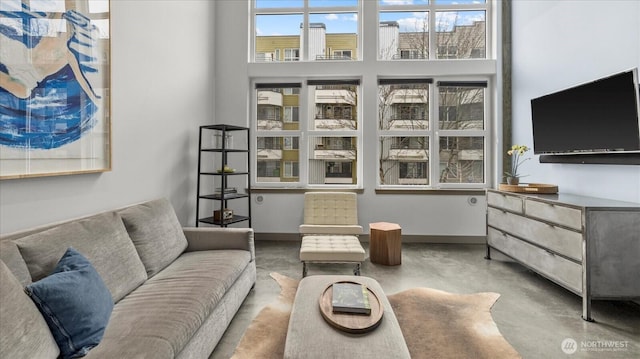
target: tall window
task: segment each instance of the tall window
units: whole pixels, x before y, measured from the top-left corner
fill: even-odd
[[[429,165],[429,145],[432,135],[429,118],[430,108],[430,85],[433,79],[380,79],[378,89],[378,119],[379,141],[378,152],[378,184],[382,186],[399,185],[430,185],[430,178],[427,169]]]
[[[296,182],[298,186],[344,186],[353,187],[359,185],[358,167],[360,139],[359,107],[360,88],[358,80],[308,80],[303,84],[286,84],[256,83],[255,118],[255,126],[257,133],[257,151],[256,155],[258,172],[255,184],[267,186],[283,182]],[[306,120],[299,121],[297,116],[301,113],[307,114]],[[284,113],[283,119],[275,118],[270,114]]]
[[[257,174],[253,184],[258,187],[301,188],[361,188],[365,186],[391,190],[476,189],[489,187],[494,163],[488,160],[494,141],[492,128],[496,122],[494,106],[497,100],[498,52],[493,34],[498,34],[493,0],[251,0],[251,41],[248,67],[255,90],[251,106],[251,125],[257,136],[255,155]]]
[[[253,61],[258,62],[285,61],[308,61],[341,60],[349,61],[357,59],[360,39],[358,22],[360,17],[360,11],[359,0],[254,0],[252,11],[253,34],[252,38],[254,51]],[[279,58],[278,48],[284,48],[284,59]]]
[[[439,149],[438,153],[439,165],[439,183],[448,183],[485,184],[485,146],[487,133],[485,120],[486,104],[486,82],[462,82],[438,81],[438,127]]]
[[[380,60],[405,60],[454,59],[485,58],[487,51],[487,14],[490,8],[485,0],[435,0],[419,2],[412,2],[379,0],[379,20],[378,55]]]
[[[380,79],[378,89],[378,127],[379,131],[378,146],[378,185],[382,187],[399,186],[420,186],[445,187],[460,183],[466,186],[485,185],[485,140],[487,133],[485,124],[486,100],[486,82],[462,82],[440,81],[435,85],[431,79]]]
[[[324,185],[333,184],[354,185],[358,183],[357,173],[358,147],[358,132],[359,124],[358,117],[359,81],[342,80],[338,81],[326,80],[311,80],[307,81],[309,96],[309,105],[313,111],[313,115],[309,123],[309,185]]]
[[[301,83],[277,84],[256,84],[255,95],[256,114],[254,126],[257,134],[256,141],[256,183],[266,183],[299,182],[298,165],[300,159],[299,146],[301,133],[298,118],[298,113]]]

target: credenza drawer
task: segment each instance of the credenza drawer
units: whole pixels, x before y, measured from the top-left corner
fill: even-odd
[[[502,230],[527,241],[535,244],[578,261],[582,261],[582,234],[574,231],[559,227],[511,213],[492,208],[488,208],[487,224],[492,227]]]
[[[525,211],[526,215],[551,222],[581,231],[582,231],[582,211],[574,208],[528,199],[525,202]]]
[[[521,197],[515,196],[499,193],[491,192],[487,192],[487,202],[489,206],[500,208],[510,211],[518,213],[523,213],[524,208],[523,201]]]
[[[488,228],[487,241],[488,245],[497,249],[507,255],[563,286],[571,289],[580,295],[582,292],[582,269],[581,265],[525,242],[493,228]]]

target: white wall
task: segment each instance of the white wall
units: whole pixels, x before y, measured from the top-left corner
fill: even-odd
[[[7,233],[37,225],[84,215],[158,197],[168,197],[174,205],[183,224],[194,224],[196,171],[197,165],[198,126],[213,123],[213,40],[211,36],[213,29],[214,3],[206,0],[178,1],[156,0],[111,0],[111,8],[112,152],[113,170],[107,173],[10,180],[0,181],[0,232]]]
[[[248,45],[247,3],[243,1],[112,0],[112,109],[113,171],[100,174],[9,180],[0,181],[0,232],[4,233],[158,197],[168,197],[176,208],[182,223],[192,225],[195,219],[195,192],[197,157],[197,126],[214,122],[247,125],[249,76],[246,60]],[[559,2],[518,0],[513,2],[514,96],[514,142],[532,144],[529,99],[555,90],[640,65],[640,2],[630,1],[603,2],[581,1]],[[475,205],[468,204],[468,195],[376,195],[374,189],[375,168],[368,166],[365,170],[365,191],[360,197],[360,222],[393,221],[401,224],[405,234],[444,235],[482,235],[484,231],[484,197]],[[536,159],[525,164],[523,170],[532,175],[526,180],[559,184],[561,191],[640,202],[640,168],[636,166],[538,164]],[[268,194],[263,204],[253,204],[253,225],[257,232],[295,233],[301,217],[302,196],[298,194]],[[373,164],[372,155],[376,152],[367,146],[364,161]],[[367,64],[356,64],[363,67],[364,80],[372,80]],[[375,14],[364,13],[365,20],[376,22]],[[365,129],[365,137],[375,136],[375,129]],[[214,62],[214,43],[218,44]],[[335,68],[336,75],[346,70]],[[365,108],[365,116],[374,110]],[[364,56],[377,56],[374,51]]]
[[[532,145],[532,134],[530,100],[535,97],[636,67],[640,67],[640,1],[527,1],[513,1],[513,138],[514,143]],[[566,192],[627,201],[640,202],[640,166],[565,164],[540,164],[537,156],[523,166],[522,172],[530,174],[526,181],[558,184],[561,192]]]

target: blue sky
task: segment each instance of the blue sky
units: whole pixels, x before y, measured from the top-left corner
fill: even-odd
[[[256,0],[258,8],[264,8],[303,7],[303,0]],[[309,7],[342,6],[357,6],[357,0],[309,0]],[[430,0],[379,0],[379,4],[383,6],[386,5],[400,5],[423,4],[428,4]],[[439,5],[462,4],[485,3],[487,0],[433,0],[434,3]],[[369,2],[374,0],[362,0]]]

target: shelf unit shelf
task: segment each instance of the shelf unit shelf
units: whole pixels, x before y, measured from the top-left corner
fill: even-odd
[[[199,147],[196,216],[196,228],[203,224],[225,227],[242,222],[247,222],[251,228],[250,173],[249,149],[250,138],[249,129],[245,127],[221,124],[200,126],[199,133]],[[223,215],[217,219],[212,216],[201,216],[202,207],[213,208],[214,211],[233,210],[233,215],[228,219],[223,219]],[[243,136],[246,140],[246,148],[235,148],[226,140],[231,133],[245,134]],[[246,200],[246,207],[247,213],[238,214],[234,208],[234,200]],[[240,189],[229,187],[230,180],[242,180],[243,176],[245,180]],[[232,168],[231,163],[247,168],[238,171],[228,172],[222,172],[223,168]],[[244,159],[240,160],[238,156],[242,157],[244,154]],[[214,203],[209,206],[205,203]],[[207,213],[212,214],[213,210]]]
[[[213,225],[222,226],[227,226],[227,225],[241,222],[250,220],[250,217],[244,216],[240,216],[234,215],[231,220],[218,221],[220,220],[215,220],[214,217],[200,218],[199,222]]]

